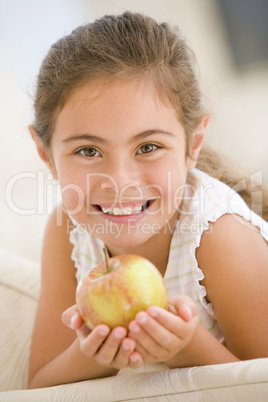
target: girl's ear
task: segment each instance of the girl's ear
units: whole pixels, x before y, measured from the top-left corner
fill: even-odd
[[[203,144],[205,137],[205,131],[210,119],[210,116],[207,116],[203,118],[201,122],[198,126],[193,135],[192,140],[190,146],[189,154],[187,157],[187,166],[188,170],[195,168],[199,154]]]
[[[52,174],[54,179],[57,180],[58,178],[57,172],[50,152],[48,148],[44,147],[44,145],[42,141],[38,135],[37,134],[35,129],[32,124],[28,128],[30,132],[31,136],[35,143],[37,150],[38,153],[42,161],[47,165],[50,170]]]

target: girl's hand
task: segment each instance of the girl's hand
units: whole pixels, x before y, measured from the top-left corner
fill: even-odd
[[[190,342],[197,327],[199,320],[197,309],[195,304],[189,297],[176,295],[169,298],[169,312],[157,306],[150,306],[146,312],[138,312],[135,318],[129,325],[129,336],[136,341],[136,351],[140,353],[144,362],[151,364],[159,362],[164,362],[169,360],[179,352]]]
[[[115,368],[119,370],[126,367],[137,368],[141,366],[143,362],[142,358],[139,352],[135,350],[136,343],[135,340],[128,337],[126,328],[121,327],[117,327],[112,330],[106,325],[103,324],[96,327],[92,330],[89,329],[83,321],[79,314],[77,305],[74,305],[65,311],[62,316],[63,323],[70,328],[76,331],[80,344],[80,349],[83,354],[94,359],[97,363],[101,365]]]

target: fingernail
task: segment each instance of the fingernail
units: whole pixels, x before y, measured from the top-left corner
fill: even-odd
[[[121,339],[125,336],[119,332],[115,332],[114,334],[115,338],[120,339]]]
[[[99,332],[100,335],[103,336],[107,336],[109,332],[109,330],[107,329],[101,329]]]
[[[156,317],[157,315],[157,311],[154,309],[152,308],[147,311],[150,316],[152,317]]]
[[[137,333],[140,332],[141,329],[140,328],[138,325],[136,325],[133,330],[133,331]]]
[[[130,356],[131,361],[135,362],[139,360],[139,356],[138,356],[135,354],[134,354]]]
[[[191,308],[186,306],[185,308],[185,312],[187,312],[187,321],[190,321],[193,317],[192,310],[190,309]]]
[[[79,317],[80,316],[76,313],[71,317],[70,324],[71,328],[75,328],[75,322]]]
[[[137,320],[140,324],[145,324],[147,321],[147,317],[143,314],[139,317],[138,315]]]
[[[123,349],[127,351],[128,350],[130,350],[130,345],[129,345],[125,343],[122,345]]]

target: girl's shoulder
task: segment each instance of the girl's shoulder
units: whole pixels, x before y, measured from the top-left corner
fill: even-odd
[[[244,222],[244,227],[252,225],[258,229],[264,238],[268,241],[268,223],[252,210],[248,206],[238,193],[232,188],[220,181],[197,169],[194,169],[189,172],[186,185],[185,194],[186,201],[183,206],[183,219],[190,224],[192,222],[200,226],[200,230],[211,228],[211,223],[216,222],[225,215],[231,215],[236,217],[236,222]],[[233,219],[225,218],[223,222],[234,223]],[[226,227],[226,231],[232,230],[232,226]],[[223,226],[222,223],[218,225]]]
[[[251,222],[236,214],[225,214],[214,222],[210,222],[208,229],[204,231],[200,241],[199,256],[203,255],[203,260],[207,261],[213,258],[214,264],[209,264],[215,266],[216,260],[219,262],[231,258],[232,260],[232,266],[236,259],[243,262],[249,254],[252,254],[255,260],[258,254],[257,250],[261,251],[267,255],[267,262],[268,260],[268,241],[262,233],[260,229]]]
[[[69,271],[73,269],[73,263],[71,259],[72,247],[69,240],[70,231],[73,229],[73,225],[70,219],[63,206],[60,203],[54,210],[48,219],[44,235],[43,243],[42,260],[42,266],[45,270],[50,272],[50,274],[54,274],[53,267],[57,266],[56,273],[63,269],[67,274],[68,270],[66,268],[68,265],[70,269]]]

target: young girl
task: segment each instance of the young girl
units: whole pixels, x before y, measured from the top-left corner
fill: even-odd
[[[119,16],[108,16],[79,28],[53,45],[43,63],[39,74],[35,104],[35,121],[30,130],[40,156],[60,183],[63,201],[50,218],[45,232],[42,263],[42,288],[32,342],[29,376],[29,387],[41,387],[82,380],[113,375],[123,368],[139,368],[144,364],[165,363],[169,368],[222,363],[268,356],[268,308],[267,297],[268,275],[268,223],[249,209],[240,196],[224,183],[202,171],[198,167],[226,181],[220,174],[220,167],[213,168],[214,160],[212,154],[200,152],[209,118],[202,104],[201,96],[193,69],[193,56],[178,32],[165,24],[158,24],[151,18],[127,12]],[[120,327],[112,329],[103,324],[90,331],[83,323],[75,303],[75,292],[78,279],[104,260],[103,247],[111,255],[134,254],[146,257],[155,264],[164,278],[169,296],[169,311],[154,306],[138,313],[127,329]]]

